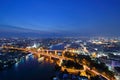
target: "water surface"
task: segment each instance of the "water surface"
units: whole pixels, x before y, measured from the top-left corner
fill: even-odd
[[[36,58],[32,55],[31,56],[24,58],[21,59],[19,63],[16,63],[16,64],[12,66],[13,67],[2,71],[0,71],[0,80],[51,80],[51,77],[55,75],[54,66],[53,64],[46,62],[38,62],[38,59]]]

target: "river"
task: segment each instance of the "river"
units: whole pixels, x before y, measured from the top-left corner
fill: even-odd
[[[46,62],[42,62],[42,63],[37,60],[39,59],[35,58],[32,54],[31,56],[24,58],[21,59],[20,62],[19,62],[12,66],[12,68],[1,71],[0,72],[0,80],[51,80],[52,76],[56,75],[55,74],[54,65],[50,63]]]

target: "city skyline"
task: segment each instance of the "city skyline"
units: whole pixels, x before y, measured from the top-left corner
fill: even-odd
[[[74,0],[52,0],[54,1],[46,0],[42,1],[36,0],[37,1],[29,0],[23,0],[19,1],[15,0],[7,0],[3,1],[0,1],[0,24],[2,24],[20,27],[29,29],[45,31],[52,32],[57,32],[62,33],[64,32],[89,35],[93,34],[104,35],[119,35],[120,17],[120,4],[119,6],[120,1],[116,0],[117,1],[111,0],[96,0],[91,1],[87,0],[80,0],[82,1],[77,0],[73,1]]]
[[[0,0],[0,80],[120,80],[120,22],[120,0]]]

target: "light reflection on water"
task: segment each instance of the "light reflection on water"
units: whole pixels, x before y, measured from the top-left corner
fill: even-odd
[[[43,60],[42,65],[39,61],[38,63],[38,59],[33,55],[29,55],[26,59],[26,57],[19,59],[21,60],[12,67],[12,68],[1,71],[0,72],[0,80],[50,80],[51,77],[55,75],[54,67],[55,66],[47,62],[44,62]]]
[[[15,63],[14,67],[15,65],[15,68],[17,68],[19,63],[17,63],[19,62]]]

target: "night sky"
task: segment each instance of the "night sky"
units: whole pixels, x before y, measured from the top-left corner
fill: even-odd
[[[97,34],[101,33],[109,34],[113,34],[117,35],[120,34],[120,0],[0,0],[0,24],[11,25],[26,28],[38,30],[49,31],[56,31],[60,32],[65,31],[67,32],[86,33],[86,34],[93,33]]]

